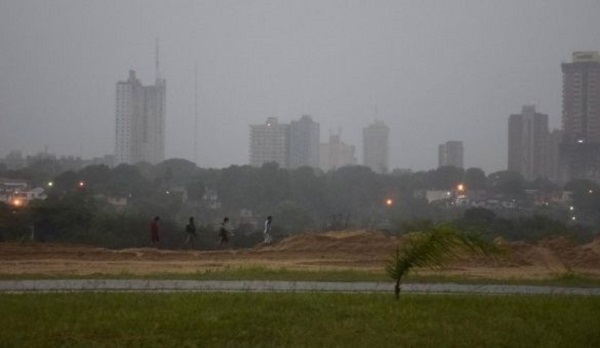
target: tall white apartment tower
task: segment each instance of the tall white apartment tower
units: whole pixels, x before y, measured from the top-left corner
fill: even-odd
[[[290,168],[297,168],[303,166],[309,166],[315,168],[319,168],[319,152],[320,130],[319,124],[313,121],[311,117],[307,115],[303,115],[300,120],[291,122],[290,127],[290,137],[289,160]]]
[[[154,86],[143,86],[136,76],[135,71],[130,70],[128,80],[118,82],[116,86],[116,119],[115,166],[122,163],[131,164],[146,162],[153,164],[159,163],[165,159],[165,116],[166,94],[166,81],[158,77]]]
[[[389,129],[381,120],[376,120],[374,123],[363,129],[363,165],[369,167],[377,173],[387,173],[388,169],[389,155]]]
[[[250,150],[249,157],[251,166],[260,167],[265,163],[274,162],[278,163],[281,168],[289,168],[289,138],[290,124],[279,124],[277,117],[269,117],[265,123],[261,125],[250,125]]]

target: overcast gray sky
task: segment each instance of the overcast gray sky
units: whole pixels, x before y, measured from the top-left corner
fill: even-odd
[[[14,149],[31,155],[47,146],[50,153],[90,157],[113,153],[115,126],[115,82],[126,79],[130,68],[136,70],[144,85],[154,83],[154,42],[159,37],[162,75],[167,81],[167,156],[194,160],[194,66],[197,62],[199,115],[198,166],[217,167],[248,163],[249,124],[261,124],[271,115],[286,123],[307,113],[321,125],[321,140],[326,141],[329,131],[343,128],[343,140],[356,146],[358,160],[362,160],[362,129],[378,117],[390,127],[390,166],[394,168],[429,169],[437,167],[437,145],[451,139],[464,141],[466,167],[480,167],[488,173],[506,168],[508,114],[519,112],[523,104],[536,104],[538,111],[549,114],[551,127],[560,127],[561,99],[561,62],[570,61],[572,50],[600,50],[600,0],[436,1],[284,1],[32,0],[0,0],[0,157]]]

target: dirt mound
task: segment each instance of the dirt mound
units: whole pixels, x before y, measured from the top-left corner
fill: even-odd
[[[542,266],[548,269],[555,270],[564,270],[572,268],[577,268],[596,269],[600,268],[600,239],[597,239],[590,243],[585,245],[578,245],[570,239],[563,237],[554,237],[545,239],[535,244],[523,242],[514,242],[505,244],[508,252],[502,260],[503,265],[518,266]]]
[[[592,242],[579,247],[576,254],[574,255],[573,264],[578,267],[591,268],[600,268],[600,236],[593,240]]]
[[[380,232],[368,231],[361,230],[359,231],[341,231],[321,233],[304,233],[292,236],[283,240],[275,245],[272,249],[280,252],[284,251],[289,252],[316,252],[338,254],[387,255],[392,251],[400,240],[396,237],[390,236]]]
[[[40,243],[0,243],[0,274],[45,274],[52,275],[79,274],[117,274],[124,273],[141,274],[164,273],[190,273],[207,270],[252,266],[297,269],[360,269],[381,272],[384,260],[392,254],[396,246],[402,243],[402,238],[372,231],[355,230],[320,233],[306,233],[295,235],[280,241],[272,246],[261,246],[250,249],[228,250],[169,250],[149,248],[134,248],[115,250],[83,245]],[[566,238],[551,238],[535,244],[523,242],[501,242],[508,251],[496,261],[479,257],[467,257],[456,262],[444,271],[449,272],[466,273],[492,277],[496,274],[505,277],[523,277],[524,273],[532,277],[552,276],[570,270],[600,275],[600,237],[585,245],[578,245]]]

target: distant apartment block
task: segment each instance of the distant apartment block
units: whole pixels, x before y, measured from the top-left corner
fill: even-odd
[[[563,140],[560,147],[561,179],[565,181],[576,179],[587,179],[600,183],[600,54],[596,51],[590,52],[573,52],[572,57],[572,63],[562,63],[563,82],[562,87],[562,116]]]
[[[130,70],[128,80],[118,82],[116,86],[116,121],[115,166],[122,163],[131,164],[146,162],[153,164],[159,163],[165,159],[165,116],[166,94],[166,80],[157,78],[154,86],[143,86],[136,76],[135,71]]]
[[[319,166],[319,148],[320,128],[318,123],[314,122],[310,116],[304,115],[298,121],[293,121],[289,124],[279,123],[277,117],[269,117],[264,124],[258,125],[250,125],[250,136],[249,161],[251,166],[260,167],[265,163],[272,162],[278,163],[281,168],[297,168],[303,166],[308,166],[316,168]]]
[[[292,121],[290,125],[290,133],[289,160],[290,168],[294,169],[303,166],[309,166],[315,168],[319,168],[319,160],[320,156],[319,152],[320,132],[319,124],[313,121],[311,117],[307,115],[303,115],[298,121]]]
[[[328,143],[320,143],[320,163],[319,167],[325,172],[332,170],[335,170],[344,166],[352,165],[356,165],[357,161],[355,155],[355,148],[353,145],[349,145],[342,142],[340,134],[330,134]]]
[[[520,173],[527,180],[531,180],[547,177],[546,166],[548,139],[548,116],[535,111],[535,106],[531,105],[524,105],[520,114],[509,115],[508,124],[508,170]]]
[[[547,168],[548,130],[548,115],[536,112],[535,106],[530,105],[522,106],[522,113],[510,115],[508,127],[508,170],[514,171],[519,173],[527,180],[534,180],[538,178],[548,178]]]
[[[464,168],[464,154],[463,145],[462,141],[449,141],[444,144],[440,144],[438,147],[438,167],[449,166],[453,166],[459,168]]]
[[[377,173],[387,173],[389,168],[389,128],[381,120],[376,120],[374,123],[363,129],[363,164]]]
[[[250,125],[250,147],[249,149],[250,165],[256,167],[261,167],[264,163],[274,162],[278,163],[281,168],[289,168],[289,152],[290,124],[279,124],[277,117],[269,117],[263,125]]]

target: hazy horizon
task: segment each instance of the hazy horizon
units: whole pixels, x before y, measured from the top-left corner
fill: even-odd
[[[261,124],[270,116],[285,124],[306,114],[321,125],[321,141],[326,142],[329,131],[343,129],[342,140],[357,147],[356,157],[362,164],[362,129],[378,118],[390,126],[390,168],[431,169],[437,167],[437,146],[450,140],[464,141],[465,167],[480,167],[488,173],[506,169],[508,117],[526,104],[536,105],[536,111],[550,115],[550,128],[560,128],[562,81],[560,63],[570,61],[572,51],[600,51],[600,1],[445,1],[176,1],[131,0],[127,1],[0,0],[0,158],[15,149],[31,155],[47,148],[50,153],[88,158],[114,153],[116,82],[127,79],[129,69],[135,69],[144,86],[155,83],[155,38],[160,40],[160,70],[167,83],[166,157],[194,160],[194,70],[198,69],[198,166],[216,168],[248,163],[249,124]]]

